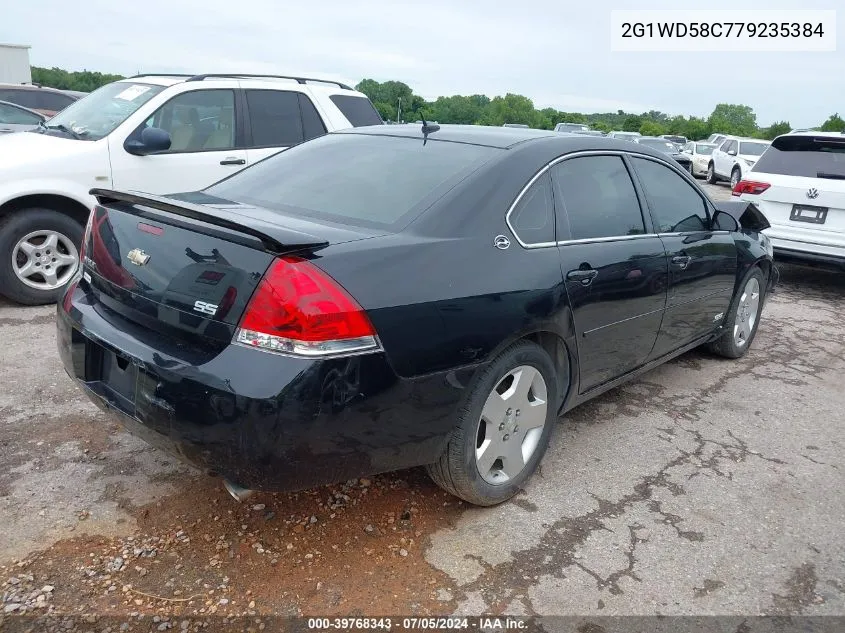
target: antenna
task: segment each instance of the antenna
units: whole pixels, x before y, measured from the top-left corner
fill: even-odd
[[[424,136],[424,141],[423,145],[425,145],[427,141],[428,134],[438,131],[440,129],[440,125],[436,124],[430,124],[426,122],[423,114],[421,112],[422,128],[422,132]]]

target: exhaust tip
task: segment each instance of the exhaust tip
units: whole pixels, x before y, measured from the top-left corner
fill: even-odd
[[[235,500],[240,503],[252,496],[255,492],[254,490],[243,488],[233,483],[228,480],[224,479],[224,487]]]

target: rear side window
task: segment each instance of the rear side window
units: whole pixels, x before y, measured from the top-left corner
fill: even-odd
[[[373,105],[368,98],[348,95],[333,95],[329,98],[338,108],[349,121],[353,127],[357,127],[383,124],[382,119]]]
[[[303,126],[304,136],[304,140],[309,140],[326,133],[326,129],[323,121],[312,102],[306,95],[300,93],[299,97]]]
[[[537,244],[555,242],[554,200],[551,181],[548,174],[544,174],[527,189],[509,216],[509,220],[515,233],[524,244]]]
[[[753,172],[814,178],[836,176],[845,177],[845,135],[840,139],[835,137],[831,138],[795,135],[797,136],[783,136],[776,139],[762,155],[753,168]]]
[[[495,148],[430,140],[425,145],[418,139],[340,133],[326,135],[277,154],[208,188],[205,193],[233,201],[256,205],[288,214],[322,218],[339,223],[382,228],[395,228],[414,218],[483,163],[504,150]]]
[[[252,138],[251,147],[277,147],[288,146],[300,143],[304,140],[304,134],[302,117],[300,113],[299,96],[297,92],[270,90],[246,90],[246,96],[251,126]]]
[[[621,156],[591,156],[566,160],[554,167],[552,171],[556,200],[561,201],[566,218],[561,224],[568,225],[569,234],[562,239],[586,239],[644,234],[645,228],[642,213],[633,183]]]

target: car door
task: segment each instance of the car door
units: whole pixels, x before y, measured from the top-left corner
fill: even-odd
[[[155,127],[167,131],[171,138],[170,150],[161,153],[139,156],[126,151],[124,139],[117,135],[109,135],[109,148],[112,167],[113,184],[115,188],[143,191],[158,194],[191,191],[202,189],[244,168],[248,162],[242,136],[236,124],[238,114],[235,89],[213,88],[179,93],[163,104],[125,140],[139,139],[144,127]]]
[[[551,171],[554,188],[561,269],[573,314],[580,370],[580,394],[613,379],[643,364],[649,356],[657,338],[666,301],[667,264],[662,241],[652,232],[648,217],[644,213],[625,158],[618,154],[572,156],[553,166]]]
[[[737,270],[738,252],[732,235],[729,231],[711,229],[712,206],[700,190],[677,169],[656,158],[636,155],[631,160],[645,196],[653,224],[665,248],[669,271],[667,304],[659,336],[651,356],[655,358],[681,347],[713,331],[721,322],[728,309],[732,296]]]
[[[730,154],[731,150],[735,151],[738,143],[734,140],[728,139],[720,145],[718,152],[714,152],[714,164],[716,173],[722,177],[729,177],[733,164],[733,158]]]
[[[245,89],[244,94],[245,116],[247,135],[247,158],[250,165],[294,145],[326,133],[326,126],[309,97],[303,93],[292,91],[257,89]]]

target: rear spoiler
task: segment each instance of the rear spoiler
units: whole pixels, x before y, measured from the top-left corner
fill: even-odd
[[[770,227],[770,224],[764,215],[753,202],[741,201],[713,201],[714,206],[717,211],[729,215],[734,218],[740,227],[756,231],[761,231]]]
[[[130,192],[98,188],[89,190],[90,195],[95,196],[99,204],[106,205],[115,202],[122,202],[162,211],[175,216],[217,227],[243,235],[248,235],[261,243],[263,249],[274,254],[279,254],[300,248],[321,248],[329,245],[328,241],[303,232],[246,218],[243,220],[262,225],[263,230],[225,217],[226,211],[214,209],[219,213],[212,213],[208,207],[190,202],[151,194]],[[155,219],[154,215],[135,208],[133,214],[150,219]],[[190,224],[189,228],[194,230],[198,228],[195,224]]]

